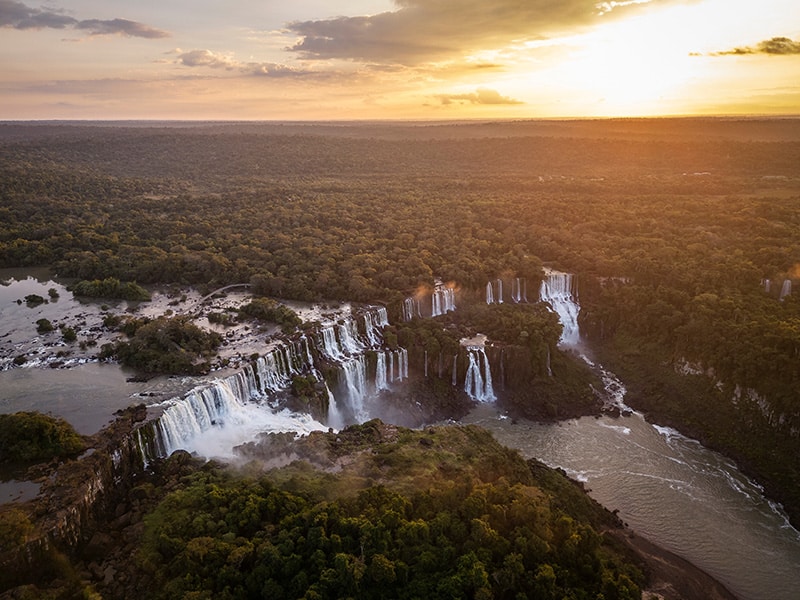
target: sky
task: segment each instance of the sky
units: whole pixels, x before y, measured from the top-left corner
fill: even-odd
[[[309,0],[136,0],[0,0],[0,120],[78,119],[293,120],[577,118],[682,115],[800,114],[800,2],[793,0]]]

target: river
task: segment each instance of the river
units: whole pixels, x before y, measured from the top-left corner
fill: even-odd
[[[536,457],[551,466],[563,468],[570,476],[584,482],[592,497],[613,511],[635,532],[685,558],[715,577],[743,600],[787,600],[797,598],[800,587],[800,534],[790,526],[782,509],[763,497],[761,488],[742,475],[730,460],[667,428],[650,425],[638,412],[626,417],[585,418],[552,424],[512,421],[499,412],[492,402],[480,403],[464,421],[488,428],[502,444],[518,449],[525,457]],[[168,397],[191,382],[163,378],[144,383],[130,383],[120,367],[88,362],[69,369],[13,368],[0,372],[0,413],[34,409],[66,417],[81,433],[92,433],[113,417],[113,411],[153,396]],[[14,304],[2,317],[4,341],[14,353],[21,350],[18,330],[32,327],[41,312],[55,308],[50,305],[34,309]],[[0,482],[0,501],[27,497],[37,491],[21,482]],[[6,299],[46,291],[53,282],[24,280],[24,288],[5,287]],[[621,392],[623,387],[609,373],[607,384]],[[60,286],[62,310],[72,301]]]
[[[536,457],[550,466],[563,468],[571,477],[583,482],[593,498],[611,510],[619,510],[618,515],[633,531],[690,561],[716,578],[743,600],[792,600],[797,598],[800,588],[800,533],[790,526],[783,510],[763,497],[761,488],[741,474],[731,461],[670,429],[651,425],[638,413],[625,417],[589,417],[553,424],[516,421],[506,418],[490,403],[478,406],[464,421],[480,425],[490,430],[498,441],[521,452],[526,457]]]

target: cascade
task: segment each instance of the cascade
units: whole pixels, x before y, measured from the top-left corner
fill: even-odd
[[[305,351],[305,357],[309,365],[313,365],[314,362],[313,359],[308,341],[308,339],[304,333],[301,337],[301,341]]]
[[[418,299],[413,297],[409,297],[404,299],[403,306],[403,321],[406,322],[411,321],[413,318],[422,316]]]
[[[453,359],[452,378],[452,385],[455,386],[457,385],[457,358],[458,358],[457,354],[455,354]]]
[[[153,424],[153,441],[139,440],[145,460],[158,456],[166,456],[178,449],[196,451],[207,457],[233,455],[233,447],[263,431],[293,431],[303,433],[327,427],[308,416],[277,410],[278,401],[273,395],[287,392],[295,375],[312,374],[318,381],[325,382],[316,367],[308,336],[304,334],[293,341],[279,342],[268,352],[232,375],[191,391],[184,396],[155,405],[163,411]],[[395,350],[379,349],[383,342],[381,328],[388,324],[386,309],[382,307],[363,313],[363,332],[359,333],[360,318],[352,318],[320,328],[317,334],[312,334],[312,342],[326,360],[339,365],[339,384],[332,390],[325,384],[328,395],[328,427],[340,427],[352,421],[361,422],[369,418],[369,410],[364,406],[371,394],[389,388],[390,382],[408,379],[408,352],[403,347]],[[376,362],[373,386],[365,352],[369,348],[375,348]]]
[[[388,381],[388,375],[386,358],[386,354],[383,350],[376,352],[376,366],[375,387],[378,392],[389,388]]]
[[[505,376],[504,359],[505,348],[501,348],[500,353],[500,367],[501,385],[504,390],[505,388],[505,384],[506,380]]]
[[[560,343],[567,345],[574,345],[578,343],[580,334],[578,324],[579,306],[573,288],[573,274],[554,271],[546,271],[545,277],[542,282],[539,295],[540,301],[550,303],[554,311],[558,314],[563,327]]]
[[[785,279],[782,285],[779,298],[783,300],[786,296],[791,295],[792,287],[792,283],[790,279]]]
[[[388,317],[386,307],[378,307],[375,313],[369,312],[364,313],[365,332],[366,338],[370,347],[379,347],[382,343],[382,336],[379,328],[388,326]]]
[[[769,279],[766,279],[762,280],[762,285],[764,285],[765,291],[768,295],[770,293],[771,289],[771,280]]]
[[[486,303],[489,304],[493,304],[494,302],[494,297],[492,284],[491,282],[487,282],[486,287]]]
[[[326,381],[325,386],[328,398],[328,409],[327,422],[328,426],[337,429],[339,429],[345,425],[344,417],[339,409],[335,397]]]
[[[353,354],[363,351],[365,347],[358,337],[357,325],[355,321],[351,319],[346,319],[338,327],[339,338],[341,342],[341,346],[346,353]]]
[[[408,354],[407,349],[402,347],[398,349],[398,361],[399,369],[398,380],[402,381],[404,379],[408,379]]]
[[[324,354],[329,358],[336,361],[343,360],[345,357],[340,348],[336,338],[335,331],[333,326],[323,328],[321,331],[323,347],[322,349]]]
[[[503,285],[502,280],[498,278],[497,281],[497,291],[498,289],[497,298],[497,303],[502,305],[503,301]]]
[[[527,302],[526,285],[526,281],[524,278],[516,277],[511,281],[512,285],[512,291],[511,293],[513,302],[518,303]]]
[[[432,317],[440,316],[450,311],[455,310],[455,294],[453,289],[442,287],[434,290],[432,297]]]
[[[369,416],[364,407],[364,401],[367,396],[368,390],[367,388],[366,363],[364,355],[360,355],[347,361],[342,364],[342,375],[344,379],[346,395],[345,401],[350,412],[357,422],[362,422],[368,420]]]
[[[473,399],[482,402],[491,402],[496,400],[493,388],[490,366],[483,347],[468,347],[467,350],[469,362],[464,385],[464,391]]]

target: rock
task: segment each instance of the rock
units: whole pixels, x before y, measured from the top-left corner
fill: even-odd
[[[84,550],[85,557],[90,560],[98,560],[104,558],[114,548],[115,542],[111,536],[103,532],[96,532],[92,537]],[[92,570],[92,565],[90,565],[88,569]]]
[[[111,565],[108,565],[103,572],[103,585],[109,586],[114,583],[117,572],[115,568]]]

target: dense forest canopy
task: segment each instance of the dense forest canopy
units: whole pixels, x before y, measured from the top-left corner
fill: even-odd
[[[387,303],[395,319],[402,299],[437,278],[457,284],[460,294],[477,298],[490,277],[519,276],[537,282],[543,262],[579,275],[583,333],[604,344],[612,359],[635,375],[644,363],[683,364],[722,383],[728,395],[752,389],[753,402],[723,403],[712,393],[699,405],[666,401],[647,408],[690,424],[698,436],[733,453],[775,487],[792,489],[800,505],[800,428],[800,303],[793,294],[778,299],[784,280],[796,280],[800,263],[800,120],[663,119],[606,121],[434,124],[73,124],[0,124],[0,266],[52,265],[59,275],[93,281],[111,278],[139,283],[176,282],[208,286],[252,282],[267,295],[305,300],[342,299]],[[670,395],[650,384],[639,387],[652,399]]]

